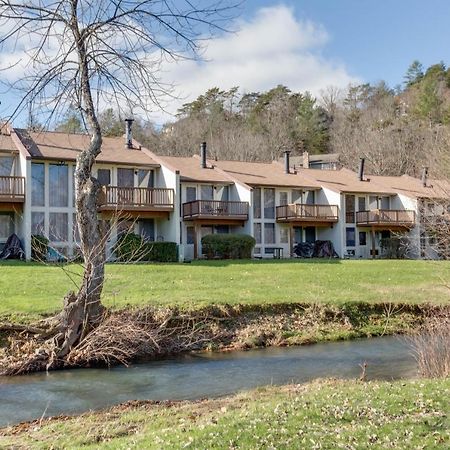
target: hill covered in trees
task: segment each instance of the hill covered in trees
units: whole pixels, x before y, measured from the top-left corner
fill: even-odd
[[[374,174],[399,175],[406,173],[417,176],[423,166],[429,166],[438,177],[443,175],[437,171],[446,170],[450,155],[450,71],[442,62],[425,69],[415,60],[406,72],[402,85],[391,89],[385,82],[349,86],[345,91],[329,86],[316,98],[307,92],[292,92],[288,87],[280,85],[265,92],[242,93],[237,86],[225,91],[216,86],[180,108],[174,121],[159,127],[138,118],[134,124],[134,137],[159,154],[186,156],[197,153],[200,142],[207,140],[211,157],[223,159],[258,160],[270,160],[278,158],[284,150],[291,150],[294,155],[307,151],[312,154],[321,153],[338,153],[343,164],[355,169],[361,157],[365,157],[368,164],[368,170]],[[101,124],[106,135],[114,136],[123,134],[123,119],[111,108],[101,114]],[[82,131],[83,125],[76,111],[70,110],[58,126],[57,130],[71,132]]]

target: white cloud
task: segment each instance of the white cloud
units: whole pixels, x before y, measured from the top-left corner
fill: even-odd
[[[168,112],[174,114],[181,105],[196,98],[210,88],[216,86],[222,89],[228,89],[234,86],[240,86],[241,90],[246,92],[267,90],[279,84],[287,85],[293,91],[309,91],[314,94],[318,94],[320,90],[330,85],[342,87],[360,80],[349,74],[344,64],[326,59],[321,54],[321,50],[329,40],[329,36],[323,26],[312,22],[297,19],[293,10],[283,5],[259,9],[251,20],[237,22],[238,32],[226,34],[209,42],[203,53],[203,61],[183,61],[165,64],[162,78],[176,85],[175,92],[182,99],[173,101],[167,104]],[[161,123],[172,118],[170,114],[154,113],[152,116],[155,121]]]

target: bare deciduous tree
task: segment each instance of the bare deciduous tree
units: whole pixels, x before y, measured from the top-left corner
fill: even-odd
[[[224,1],[160,0],[0,0],[0,50],[13,55],[17,50],[23,58],[2,69],[10,73],[15,71],[18,75],[7,87],[22,94],[13,115],[20,112],[30,102],[45,113],[56,115],[70,104],[78,110],[91,137],[89,146],[80,153],[76,161],[75,180],[77,220],[84,263],[83,281],[77,293],[71,293],[65,298],[64,306],[55,323],[51,352],[45,351],[39,362],[35,361],[33,368],[57,367],[74,346],[99,323],[104,311],[100,298],[103,286],[105,255],[103,241],[104,231],[97,217],[97,203],[101,185],[92,175],[92,167],[102,148],[102,134],[98,118],[99,109],[114,105],[119,109],[127,109],[141,114],[163,106],[161,102],[172,91],[159,76],[163,61],[197,57],[200,42],[224,27],[234,11],[234,6]]]

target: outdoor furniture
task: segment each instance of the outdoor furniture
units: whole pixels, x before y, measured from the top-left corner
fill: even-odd
[[[283,257],[283,247],[276,247],[274,248],[273,249],[273,258],[276,259],[282,259]]]

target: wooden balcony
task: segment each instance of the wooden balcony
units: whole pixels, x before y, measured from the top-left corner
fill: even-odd
[[[247,202],[229,201],[201,200],[195,200],[197,201],[188,202],[183,204],[183,219],[187,221],[200,221],[203,223],[218,224],[241,223],[248,220],[248,212],[249,206]]]
[[[103,186],[101,194],[99,198],[99,212],[119,212],[134,217],[162,217],[167,216],[174,208],[174,189],[154,188],[124,187],[111,186]]]
[[[294,223],[316,225],[328,225],[337,222],[339,217],[339,209],[337,205],[320,205],[298,204],[289,204],[276,207],[276,218],[277,222],[288,223]]]
[[[23,209],[23,204],[25,200],[25,178],[16,176],[0,176],[0,211],[14,211]]]
[[[365,226],[377,228],[393,229],[398,228],[412,228],[415,224],[415,211],[411,210],[398,210],[376,209],[377,210],[361,211],[356,213],[356,224],[359,226]]]

